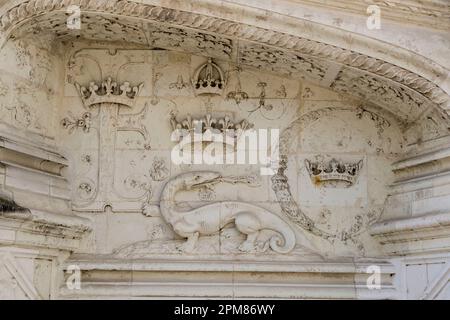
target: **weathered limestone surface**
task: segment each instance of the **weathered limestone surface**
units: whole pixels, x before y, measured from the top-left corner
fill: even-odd
[[[449,37],[445,30],[450,10],[438,0],[422,6],[397,1],[382,21],[382,30],[366,30],[366,12],[357,1],[329,1],[324,7],[314,0],[269,2],[219,1],[188,1],[180,3],[161,1],[88,1],[81,3],[81,30],[67,29],[66,6],[80,1],[0,1],[0,298],[35,299],[210,297],[273,298],[450,299],[450,119]],[[279,130],[279,164],[176,164],[171,151],[181,144],[173,139],[174,129],[192,132],[201,123],[200,133],[217,132],[230,140],[201,144],[200,152],[227,147],[246,138],[226,130]],[[370,289],[367,284],[374,266],[379,271],[381,289]],[[70,286],[80,271],[81,287]]]

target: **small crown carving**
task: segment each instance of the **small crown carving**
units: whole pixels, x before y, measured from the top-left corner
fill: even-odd
[[[229,130],[233,130],[237,131],[240,130],[244,131],[252,128],[253,124],[250,123],[245,119],[239,122],[235,123],[229,116],[225,116],[220,118],[214,118],[211,114],[207,114],[202,118],[193,118],[190,114],[184,119],[180,121],[177,120],[175,112],[170,112],[170,119],[171,125],[173,130],[183,129],[191,132],[201,127],[201,133],[205,133],[209,130],[218,130],[222,133],[225,133]]]
[[[218,133],[223,135],[223,143],[227,145],[228,141],[234,145],[239,139],[242,133],[247,130],[253,128],[253,125],[245,119],[239,122],[233,122],[229,116],[225,116],[217,119],[210,114],[205,115],[203,118],[194,118],[189,114],[184,120],[177,120],[175,112],[170,112],[170,121],[173,131],[177,134],[180,139],[187,134],[194,138],[194,133],[202,135],[210,133],[213,134]],[[184,136],[182,131],[185,131]],[[225,138],[229,136],[229,139]]]
[[[333,159],[327,162],[316,162],[305,160],[305,164],[308,171],[312,179],[316,183],[320,182],[324,182],[339,181],[344,182],[348,185],[353,185],[357,180],[361,169],[363,165],[363,159],[356,163],[346,163],[342,161],[339,161],[333,158]]]
[[[115,103],[126,106],[131,107],[134,105],[136,98],[139,94],[144,84],[132,87],[129,82],[123,82],[121,85],[111,79],[113,78],[109,77],[100,83],[90,82],[89,89],[77,83],[75,85],[86,107],[89,107],[96,104],[105,103]]]
[[[198,68],[192,81],[194,89],[196,95],[222,95],[225,85],[225,81],[223,72],[217,64],[213,63],[210,57],[207,62]]]

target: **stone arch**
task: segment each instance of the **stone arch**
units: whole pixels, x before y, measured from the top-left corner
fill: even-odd
[[[406,104],[404,121],[410,124],[425,118],[432,112],[436,112],[440,121],[448,122],[450,107],[448,72],[445,68],[417,54],[361,35],[263,10],[229,4],[214,5],[206,1],[197,2],[194,7],[190,1],[176,4],[178,8],[168,5],[161,6],[158,1],[96,0],[87,1],[73,0],[61,1],[37,0],[9,1],[0,10],[1,45],[21,32],[34,33],[50,32],[57,39],[80,36],[84,36],[83,32],[71,31],[65,26],[66,8],[70,5],[79,5],[85,22],[94,25],[103,17],[107,23],[117,17],[124,22],[114,30],[115,35],[106,40],[117,40],[139,42],[144,46],[151,46],[147,35],[152,27],[160,25],[166,28],[175,28],[174,32],[185,32],[190,36],[205,35],[215,37],[214,40],[226,41],[220,44],[227,53],[223,57],[233,60],[240,56],[243,63],[252,64],[260,68],[277,68],[276,60],[284,62],[300,61],[297,69],[286,71],[295,74],[307,70],[312,64],[324,62],[326,66],[334,66],[332,71],[326,70],[319,80],[321,85],[328,86],[341,92],[353,94],[364,100],[376,100],[377,93],[363,92],[371,89],[391,90],[393,95],[400,96],[400,100],[392,103],[398,105]],[[243,58],[242,44],[248,48],[247,52],[253,52],[259,48],[273,56],[272,61],[265,60],[259,56],[248,56]],[[387,101],[371,101],[391,111],[395,114],[400,113]],[[408,104],[419,104],[414,116],[409,116]],[[238,8],[245,14],[238,17],[230,12]],[[125,32],[134,32],[139,35],[127,37]],[[88,34],[89,38],[96,39],[96,34]],[[336,84],[337,80],[342,80],[343,86]],[[348,82],[363,82],[348,86]],[[184,51],[190,48],[180,46]]]

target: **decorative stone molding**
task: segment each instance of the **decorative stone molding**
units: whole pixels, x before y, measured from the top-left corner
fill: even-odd
[[[388,120],[384,117],[370,110],[369,110],[363,106],[359,106],[357,110],[357,117],[361,119],[365,116],[366,116],[375,122],[376,127],[378,128],[378,132],[381,134],[386,129],[390,127],[391,125],[390,121]]]
[[[119,132],[135,132],[144,139],[142,146],[144,150],[150,150],[150,137],[146,127],[142,122],[146,115],[148,110],[147,104],[137,113],[128,114],[119,112],[121,108],[132,109],[143,87],[143,83],[137,86],[131,87],[129,82],[124,82],[120,84],[110,77],[101,83],[90,82],[89,90],[75,83],[78,92],[86,108],[99,108],[98,114],[93,120],[90,112],[83,113],[81,120],[71,115],[60,122],[64,128],[69,129],[69,134],[79,127],[86,133],[92,128],[98,132],[98,174],[94,177],[76,176],[75,191],[77,198],[73,206],[76,211],[103,211],[108,205],[115,209],[115,205],[111,203],[110,194],[106,191],[115,188],[114,156],[116,151],[116,143]],[[124,185],[134,186],[135,178],[130,176],[123,181]],[[145,194],[152,194],[145,183]]]
[[[397,114],[399,118],[411,123],[419,119],[425,111],[430,109],[431,104],[428,99],[414,91],[409,90],[402,86],[396,86],[382,78],[368,74],[363,75],[348,68],[343,68],[338,74],[330,87],[339,92],[359,97],[363,101],[370,101],[375,104],[382,106],[393,105],[390,109],[392,113]]]
[[[383,260],[353,260],[325,262],[304,252],[303,257],[304,261],[283,261],[281,257],[274,261],[227,261],[204,259],[171,259],[165,261],[161,259],[133,260],[98,258],[90,256],[75,256],[64,264],[64,270],[70,265],[80,266],[83,277],[98,273],[107,274],[109,281],[114,282],[115,286],[105,286],[104,282],[93,279],[89,284],[83,285],[81,290],[62,289],[60,298],[66,299],[75,298],[121,298],[125,296],[139,298],[205,298],[262,298],[273,297],[284,299],[394,299],[398,296],[393,282],[396,271],[393,265]],[[367,268],[371,265],[381,266],[381,290],[370,290],[367,286]],[[139,282],[130,281],[132,272],[140,271]],[[176,276],[177,272],[188,273],[191,277],[185,281]],[[204,278],[204,272],[214,277],[214,283]],[[161,283],[160,278],[168,279]],[[232,276],[235,281],[229,281]],[[286,282],[287,275],[290,280]]]
[[[356,12],[365,13],[368,5],[372,4],[379,6],[383,13],[384,19],[390,19],[397,21],[405,22],[405,20],[420,25],[444,30],[448,30],[450,27],[450,14],[448,11],[448,7],[444,2],[436,0],[430,0],[426,2],[415,0],[406,2],[401,0],[392,0],[386,1],[374,0],[362,2],[357,0],[328,0],[326,3],[330,10],[340,10],[352,13]],[[319,0],[304,0],[303,3],[311,5],[322,5],[323,3]]]
[[[358,239],[361,234],[367,231],[370,226],[381,218],[384,212],[384,205],[376,206],[367,209],[366,213],[356,215],[353,223],[344,229],[334,232],[325,229],[318,223],[308,216],[295,199],[288,177],[288,167],[290,156],[296,153],[295,149],[297,133],[300,128],[304,133],[304,128],[314,122],[324,117],[333,115],[336,112],[350,112],[354,114],[358,120],[363,118],[360,115],[360,109],[344,107],[326,107],[305,113],[292,122],[280,135],[280,159],[278,171],[275,175],[271,177],[271,187],[274,192],[284,214],[299,227],[311,234],[333,243],[339,242],[347,244],[354,244],[362,254],[364,251],[362,244]],[[374,122],[375,129],[379,127],[375,116],[374,119],[368,118]]]
[[[25,153],[15,150],[0,146],[0,162],[6,164],[14,166],[21,166],[33,170],[37,170],[48,174],[62,177],[62,172],[68,165],[64,162],[59,162],[50,160]]]
[[[370,228],[370,232],[383,246],[384,251],[388,254],[393,255],[397,255],[416,254],[426,252],[438,252],[450,250],[450,213],[439,213],[437,214],[428,214],[421,216],[409,218],[384,221],[375,224]]]
[[[6,245],[52,248],[60,250],[76,250],[80,248],[81,241],[91,230],[90,221],[80,217],[46,212],[30,209],[23,209],[21,210],[0,212],[0,230],[2,235],[0,238],[0,243]]]
[[[162,22],[209,32],[217,33],[250,41],[257,42],[323,59],[334,61],[347,66],[366,71],[391,80],[415,90],[429,99],[450,114],[450,96],[436,84],[415,73],[385,61],[349,50],[324,43],[276,31],[209,16],[178,10],[128,1],[96,0],[81,4],[81,11],[113,14],[144,19],[157,22]],[[67,6],[73,4],[80,5],[79,1],[73,0],[61,2],[30,0],[19,4],[3,13],[0,19],[0,30],[8,33],[16,26],[45,12],[64,11]]]
[[[5,130],[0,138],[0,167],[5,167],[5,172],[0,172],[0,196],[7,200],[13,200],[21,206],[28,207],[26,203],[21,203],[13,196],[13,192],[8,190],[14,190],[26,193],[30,195],[21,200],[26,202],[32,199],[32,195],[48,197],[49,195],[55,197],[55,203],[60,201],[64,202],[69,200],[69,187],[64,175],[68,165],[68,160],[56,152],[54,147],[43,143],[36,143],[33,145],[28,141],[13,134],[9,133]]]

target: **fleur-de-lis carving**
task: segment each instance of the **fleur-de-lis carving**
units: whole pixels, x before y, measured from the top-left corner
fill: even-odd
[[[169,85],[169,89],[173,89],[175,88],[179,90],[183,90],[182,89],[187,87],[188,85],[188,83],[184,81],[182,74],[178,75],[177,80],[176,82],[172,83]]]
[[[111,77],[108,77],[107,80],[102,83],[102,87],[105,89],[106,93],[106,95],[112,95],[117,86],[117,83],[112,81]]]
[[[198,127],[202,128],[202,120],[197,120],[193,119],[191,115],[189,114],[186,119],[182,121],[182,125],[183,129],[188,129],[186,130],[192,131],[196,129]]]
[[[234,125],[234,123],[233,123],[228,115],[227,114],[224,118],[219,120],[219,124],[221,125],[223,130],[233,129]]]
[[[205,125],[205,130],[207,130],[213,128],[216,123],[216,119],[213,118],[211,114],[207,114],[203,120],[203,122]]]
[[[236,125],[236,129],[239,130],[240,130],[244,131],[252,128],[254,126],[245,119],[240,122],[240,123]]]

